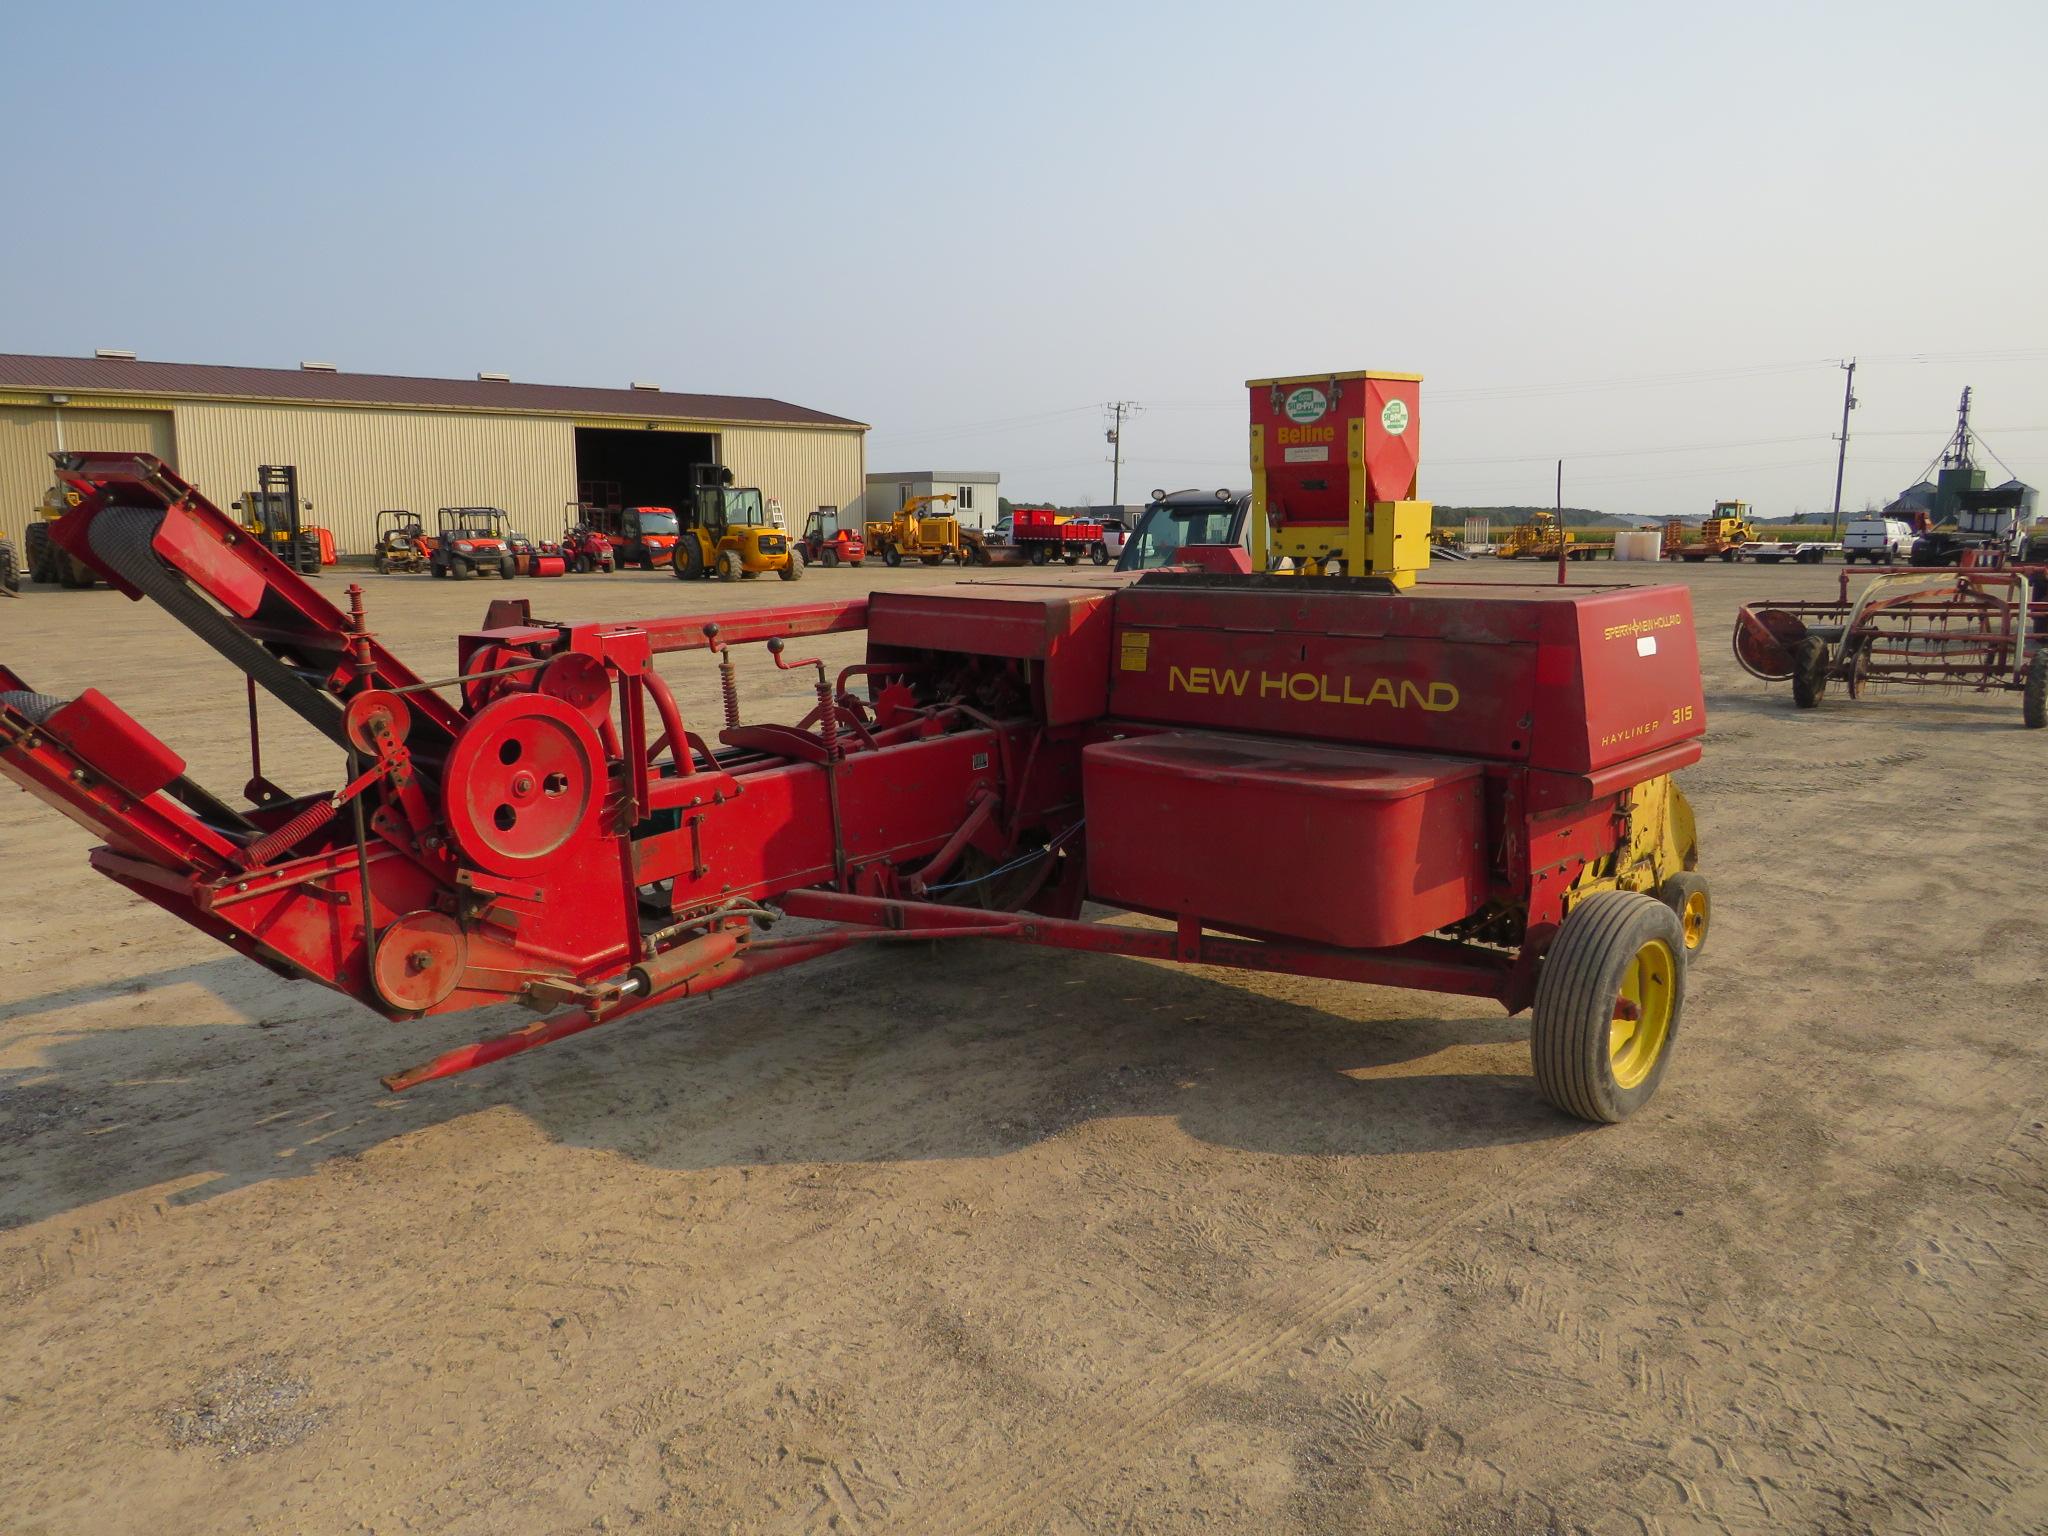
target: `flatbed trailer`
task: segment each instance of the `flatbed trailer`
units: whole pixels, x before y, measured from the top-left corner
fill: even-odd
[[[1761,540],[1743,543],[1736,551],[1736,559],[1762,564],[1792,563],[1815,564],[1823,563],[1829,556],[1844,553],[1844,545],[1839,542],[1817,541],[1781,541]]]

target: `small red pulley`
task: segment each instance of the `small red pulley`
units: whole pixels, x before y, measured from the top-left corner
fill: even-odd
[[[409,729],[412,712],[402,696],[383,690],[369,690],[351,697],[344,709],[344,729],[350,743],[359,752],[372,757],[378,756],[380,740],[393,745],[403,742]]]
[[[466,965],[467,937],[450,915],[424,909],[398,917],[379,938],[372,965],[377,992],[387,1005],[406,1012],[425,1012],[446,999],[457,988]]]

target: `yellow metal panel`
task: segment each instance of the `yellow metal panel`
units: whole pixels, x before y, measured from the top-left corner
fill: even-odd
[[[758,486],[766,497],[779,501],[790,528],[800,530],[808,513],[822,504],[849,509],[864,492],[864,433],[727,427],[718,432],[720,461],[733,471],[736,484]]]
[[[1272,378],[1247,380],[1247,388],[1255,388],[1301,384],[1323,383],[1332,380],[1357,380],[1362,379],[1407,382],[1421,382],[1424,376],[1419,374],[1370,370],[1330,373],[1318,373]]]
[[[516,527],[534,536],[557,534],[576,491],[572,419],[414,410],[372,410],[329,406],[224,404],[193,401],[175,409],[181,472],[223,508],[252,487],[260,464],[293,464],[298,470],[301,495],[313,504],[305,519],[331,530],[341,550],[362,554],[372,547],[376,512],[390,507],[414,511],[431,528],[435,511],[443,505],[497,505],[509,512]]]
[[[172,414],[165,410],[80,408],[75,402],[56,409],[45,403],[0,406],[0,533],[20,544],[28,521],[37,516],[42,497],[53,481],[49,454],[59,446],[59,423],[61,418],[62,446],[72,450],[105,451],[134,450],[152,452],[169,462],[176,463]]]
[[[624,430],[645,430],[707,434],[715,434],[720,430],[717,426],[701,422],[678,420],[647,420],[643,418],[577,418],[571,423],[575,428],[613,431]]]

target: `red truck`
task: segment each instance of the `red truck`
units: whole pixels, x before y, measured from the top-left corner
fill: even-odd
[[[1102,526],[1096,522],[1073,518],[1050,507],[1016,507],[1012,515],[1012,539],[1033,565],[1046,565],[1056,558],[1071,566],[1086,553],[1097,565],[1106,564],[1109,557]]]

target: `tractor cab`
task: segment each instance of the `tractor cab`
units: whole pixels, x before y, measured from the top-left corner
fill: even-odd
[[[1156,491],[1123,548],[1115,568],[1120,571],[1143,571],[1175,564],[1200,564],[1208,567],[1219,558],[1233,567],[1236,559],[1226,552],[1246,547],[1251,493],[1219,489],[1215,491]]]
[[[843,563],[857,568],[864,562],[866,549],[857,524],[843,520],[838,506],[821,506],[808,515],[799,547],[806,562],[832,567]]]
[[[805,561],[784,530],[772,523],[759,488],[733,486],[731,469],[706,463],[693,470],[693,503],[673,568],[678,579],[709,573],[724,581],[751,578],[771,570],[786,581],[800,578]]]

